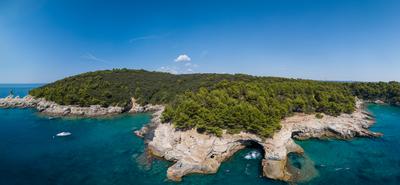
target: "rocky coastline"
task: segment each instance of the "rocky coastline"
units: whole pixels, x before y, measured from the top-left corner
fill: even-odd
[[[84,117],[94,117],[111,116],[121,114],[126,112],[134,114],[134,113],[155,112],[160,112],[159,115],[160,117],[165,107],[161,105],[155,105],[149,104],[142,106],[136,102],[135,98],[131,98],[131,105],[128,107],[121,107],[115,106],[103,107],[99,105],[92,105],[89,107],[82,107],[75,105],[60,105],[54,102],[45,100],[44,98],[36,98],[32,96],[28,95],[24,97],[14,96],[11,95],[4,98],[0,98],[0,108],[32,108],[36,109],[41,113],[45,115],[52,116],[61,116],[65,117],[69,116]]]
[[[35,108],[40,112],[46,115],[53,116],[68,116],[91,117],[97,117],[102,116],[115,115],[123,113],[126,109],[122,107],[112,106],[106,108],[99,105],[93,105],[89,107],[82,107],[74,105],[60,105],[54,102],[45,100],[44,98],[36,98],[32,96],[28,95],[22,98],[18,96],[13,96],[11,95],[4,98],[0,98],[0,108]]]
[[[371,103],[381,105],[391,105],[400,107],[400,101],[390,102],[386,100],[382,99],[378,99],[374,100],[364,101],[367,103]]]
[[[367,130],[374,122],[372,115],[364,111],[362,100],[357,100],[356,105],[357,109],[351,114],[342,114],[336,117],[325,115],[320,119],[311,114],[297,114],[281,121],[281,129],[270,138],[265,139],[253,134],[244,132],[237,134],[227,134],[226,132],[220,137],[198,133],[195,129],[187,130],[176,130],[171,123],[161,123],[162,114],[165,109],[163,105],[148,105],[142,106],[136,103],[136,99],[132,98],[132,103],[129,109],[121,107],[109,107],[105,108],[98,105],[93,105],[89,107],[82,107],[71,105],[60,105],[54,102],[48,101],[42,98],[36,98],[29,95],[23,98],[10,96],[4,98],[0,98],[0,108],[34,108],[45,115],[58,116],[68,116],[91,117],[114,115],[126,112],[133,113],[152,112],[152,118],[151,122],[140,129],[134,132],[138,137],[144,138],[148,153],[175,163],[167,169],[167,178],[173,181],[181,181],[183,176],[190,174],[197,173],[207,174],[216,173],[222,162],[228,159],[238,151],[250,145],[256,144],[263,148],[264,152],[264,157],[261,164],[264,176],[271,179],[293,182],[297,181],[302,174],[296,173],[292,171],[288,163],[288,153],[294,153],[303,154],[303,149],[293,141],[294,139],[303,140],[312,138],[323,139],[331,138],[342,139],[351,139],[355,137],[380,137],[382,134]]]
[[[265,139],[253,134],[243,132],[235,135],[225,133],[220,137],[198,133],[195,129],[189,130],[176,130],[171,123],[161,123],[161,115],[164,109],[161,105],[153,114],[152,122],[134,133],[137,135],[144,138],[148,146],[148,152],[155,156],[163,158],[174,163],[167,171],[167,178],[174,181],[181,181],[183,176],[194,173],[200,173],[205,174],[216,173],[221,163],[229,158],[236,152],[251,144],[259,144],[264,150],[265,155],[262,161],[263,174],[266,178],[291,182],[297,181],[301,174],[293,173],[288,163],[288,153],[294,153],[303,154],[303,149],[292,140],[297,139],[303,140],[312,138],[323,139],[329,138],[344,139],[351,139],[355,137],[380,137],[382,134],[367,130],[374,122],[373,116],[363,110],[363,102],[359,100],[356,101],[357,110],[351,114],[343,114],[336,117],[325,115],[319,119],[315,115],[297,114],[282,120],[281,125],[283,127],[270,138]]]

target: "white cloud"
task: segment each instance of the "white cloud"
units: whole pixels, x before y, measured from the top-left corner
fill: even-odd
[[[149,40],[160,39],[161,39],[168,36],[169,35],[171,34],[169,33],[165,33],[165,34],[149,35],[142,36],[131,38],[129,41],[129,43],[133,43],[137,41]]]
[[[188,67],[192,67],[196,68],[199,66],[197,64],[191,63],[185,63],[185,66]]]
[[[85,53],[87,54],[84,54],[81,58],[88,60],[94,61],[96,62],[100,62],[107,63],[107,61],[103,59],[97,57],[90,53]]]
[[[129,42],[132,43],[136,41],[145,40],[157,39],[161,37],[160,36],[154,35],[148,35],[146,36],[138,37],[130,39]]]
[[[175,61],[173,64],[164,66],[159,68],[158,71],[166,72],[174,74],[182,74],[193,73],[198,66],[198,65],[191,62],[191,58],[188,55],[184,54],[180,54],[174,61]]]
[[[188,55],[184,54],[180,55],[175,59],[175,62],[190,62],[191,60],[191,59]]]
[[[173,74],[178,74],[178,70],[177,69],[166,66],[167,67],[163,67],[159,68],[159,71],[164,72],[170,73]]]

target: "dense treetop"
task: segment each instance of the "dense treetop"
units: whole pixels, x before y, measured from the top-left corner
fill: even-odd
[[[244,131],[252,132],[261,136],[268,137],[276,130],[280,128],[279,121],[295,112],[314,113],[323,113],[336,116],[342,113],[352,113],[355,108],[355,96],[370,101],[379,99],[392,104],[400,104],[400,86],[399,82],[359,83],[329,82],[269,77],[261,77],[239,74],[234,75],[226,74],[192,74],[176,75],[159,72],[150,72],[142,70],[114,69],[87,73],[63,79],[33,90],[29,94],[38,97],[42,97],[61,104],[87,106],[97,104],[104,106],[119,106],[130,107],[130,97],[135,97],[140,104],[164,104],[168,106],[163,114],[163,120],[172,122],[177,129],[186,129],[195,128],[200,132],[204,132],[221,135],[223,130],[233,133]]]
[[[231,81],[237,80],[244,81],[250,81],[257,78],[247,75],[204,74],[176,75],[160,72],[150,72],[143,70],[115,69],[85,73],[75,76],[66,78],[30,91],[30,95],[38,97],[43,97],[47,99],[63,105],[75,105],[86,106],[98,104],[105,106],[115,105],[122,106],[128,106],[131,100],[130,97],[135,97],[139,103],[144,104],[152,103],[155,104],[165,104],[171,102],[175,98],[177,94],[181,94],[186,91],[194,91],[202,87],[209,87],[218,82],[225,79]]]

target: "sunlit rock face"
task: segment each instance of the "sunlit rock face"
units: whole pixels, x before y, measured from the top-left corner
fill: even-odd
[[[9,96],[5,98],[0,98],[0,107],[5,108],[36,108],[40,112],[48,115],[61,116],[74,116],[91,117],[112,115],[124,113],[125,108],[116,106],[104,107],[99,106],[101,105],[93,105],[89,107],[81,107],[74,105],[60,105],[54,102],[45,100],[44,98],[35,98],[29,95],[22,98],[18,97]]]
[[[337,117],[325,115],[320,120],[314,115],[298,114],[281,121],[282,128],[274,134],[272,138],[263,139],[253,134],[243,132],[239,134],[224,134],[220,137],[198,133],[195,129],[187,130],[176,130],[171,123],[161,123],[161,116],[163,109],[159,109],[154,113],[151,125],[141,129],[137,134],[144,136],[150,131],[153,136],[148,138],[148,150],[154,155],[170,161],[175,162],[167,171],[167,177],[171,180],[176,181],[180,181],[184,175],[194,173],[216,173],[221,163],[233,155],[237,151],[246,147],[249,142],[254,142],[262,146],[265,152],[262,161],[263,171],[263,175],[272,179],[287,181],[297,181],[299,178],[310,175],[299,173],[307,173],[302,171],[296,171],[295,175],[288,164],[288,153],[294,153],[303,154],[303,149],[294,142],[293,138],[299,139],[320,138],[322,139],[327,138],[350,139],[357,136],[364,137],[373,137],[380,136],[380,134],[372,132],[366,129],[375,121],[366,113],[362,111],[362,101],[357,101],[357,110],[351,114],[343,114]]]

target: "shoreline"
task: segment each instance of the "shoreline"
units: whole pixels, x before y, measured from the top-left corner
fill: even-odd
[[[261,163],[263,171],[263,176],[272,179],[293,182],[301,181],[308,174],[301,174],[301,171],[294,172],[288,162],[288,154],[296,153],[302,156],[304,152],[302,148],[294,142],[294,139],[301,140],[314,139],[326,139],[331,138],[348,140],[357,137],[380,137],[382,134],[367,130],[375,122],[372,114],[366,111],[365,102],[357,99],[356,104],[356,110],[351,114],[342,114],[337,117],[325,115],[319,119],[313,114],[298,113],[281,121],[282,128],[273,135],[273,137],[265,139],[253,134],[244,132],[232,135],[225,132],[222,137],[218,137],[199,133],[194,129],[184,131],[176,130],[171,123],[161,123],[161,117],[165,107],[162,105],[150,105],[141,106],[132,98],[130,109],[119,107],[111,107],[105,108],[98,106],[84,107],[59,105],[53,102],[47,101],[43,98],[37,99],[29,95],[22,98],[9,96],[5,98],[0,98],[0,108],[35,108],[42,114],[49,116],[74,117],[109,117],[126,113],[151,113],[152,117],[151,121],[138,130],[134,131],[135,135],[144,139],[146,146],[146,151],[153,156],[173,162],[175,163],[167,169],[167,178],[173,181],[181,181],[183,176],[194,173],[207,174],[211,174],[217,172],[221,163],[227,160],[238,151],[252,144],[260,145],[264,151],[264,157]]]
[[[14,96],[10,95],[4,98],[0,98],[0,108],[34,108],[40,113],[47,116],[66,117],[107,117],[117,115],[128,112],[126,108],[116,106],[102,107],[99,105],[92,105],[89,107],[82,107],[75,105],[60,105],[54,102],[45,100],[44,98],[36,98],[32,96],[28,95],[24,97]]]
[[[36,98],[32,96],[28,95],[24,97],[14,96],[16,97],[10,95],[4,98],[0,98],[0,108],[7,109],[14,108],[18,108],[23,109],[28,108],[35,109],[39,114],[43,116],[71,118],[110,118],[121,115],[125,114],[148,113],[152,113],[162,109],[163,112],[164,106],[160,105],[156,105],[148,104],[143,106],[137,103],[133,97],[131,100],[131,105],[126,108],[114,106],[104,107],[99,106],[101,105],[92,105],[89,107],[82,107],[75,105],[60,105],[54,102],[45,100],[44,98]]]
[[[292,153],[296,153],[300,155],[304,155],[304,150],[294,142],[294,139],[302,140],[311,139],[326,139],[331,138],[348,140],[357,137],[379,137],[383,134],[370,131],[367,129],[375,123],[371,114],[366,111],[364,106],[365,102],[357,100],[356,104],[357,109],[351,114],[342,114],[336,117],[325,115],[320,119],[316,118],[314,114],[296,114],[281,121],[282,128],[271,138],[264,139],[254,134],[242,132],[238,134],[233,135],[225,133],[220,137],[198,133],[195,129],[188,130],[184,131],[176,130],[171,123],[162,123],[160,118],[163,108],[153,113],[152,121],[134,133],[138,136],[144,138],[149,153],[157,158],[161,158],[175,163],[167,169],[167,178],[173,181],[181,181],[183,176],[194,173],[207,174],[216,173],[221,163],[227,160],[237,152],[250,144],[259,144],[264,150],[264,157],[262,161],[263,176],[271,179],[289,182],[297,182],[310,175],[301,172],[293,173],[288,163],[288,154]]]

